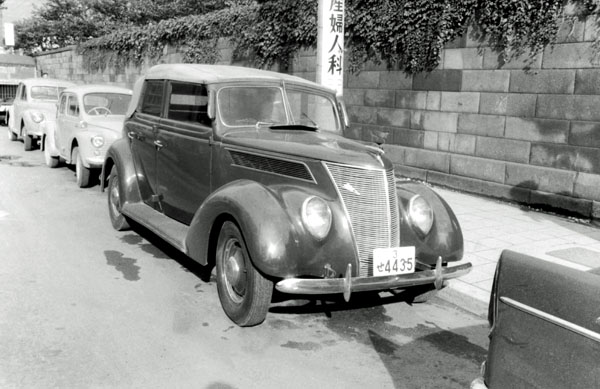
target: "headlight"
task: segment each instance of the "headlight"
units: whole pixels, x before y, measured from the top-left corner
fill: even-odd
[[[35,123],[39,123],[43,121],[44,120],[44,116],[42,113],[38,112],[32,112],[31,114],[31,118]]]
[[[104,144],[104,138],[101,136],[94,136],[90,139],[92,144],[92,145],[97,148],[101,148]]]
[[[321,240],[325,238],[330,230],[332,219],[332,214],[330,208],[324,200],[316,196],[311,196],[305,200],[302,206],[302,220],[305,226],[314,238]]]
[[[414,195],[410,200],[409,205],[409,220],[412,226],[416,228],[418,232],[426,236],[430,231],[432,227],[434,218],[433,211],[431,207],[427,201],[422,197],[418,195]]]

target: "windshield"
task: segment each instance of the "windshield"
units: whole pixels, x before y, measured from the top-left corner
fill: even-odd
[[[66,88],[62,88],[54,86],[31,86],[31,99],[35,100],[58,101],[58,96],[61,91]]]
[[[247,126],[292,125],[302,125],[330,131],[339,131],[339,126],[334,102],[328,97],[302,89],[285,89],[289,110],[287,110],[282,88],[276,87],[241,86],[239,87],[226,87],[220,90],[218,96],[218,107],[222,122],[229,127]]]
[[[83,98],[84,111],[89,115],[124,115],[126,112],[132,95],[116,93],[88,93]]]

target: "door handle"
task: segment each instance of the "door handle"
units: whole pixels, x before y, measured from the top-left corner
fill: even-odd
[[[160,149],[165,146],[160,140],[155,140],[154,142],[154,146],[155,145],[157,149]]]
[[[138,139],[138,134],[136,132],[132,131],[131,131],[127,133],[127,135],[130,139],[134,140],[132,139]]]

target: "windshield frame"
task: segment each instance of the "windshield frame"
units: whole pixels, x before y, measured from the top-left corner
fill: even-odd
[[[315,129],[337,134],[341,134],[343,131],[342,123],[336,97],[333,93],[321,89],[303,85],[286,82],[276,83],[263,83],[259,84],[255,83],[242,83],[240,82],[221,85],[215,93],[214,105],[220,128],[217,132],[221,132],[233,129],[238,129],[251,127],[262,128],[268,128],[272,126],[277,126],[281,129],[287,126],[292,127],[303,126],[297,119],[294,123],[290,102],[288,99],[288,92],[295,92],[313,95],[324,98],[329,102],[333,111],[336,128],[334,130],[327,128],[314,127]],[[220,102],[220,95],[222,91],[231,88],[265,88],[278,89],[282,95],[286,119],[286,123],[264,122],[259,121],[254,124],[245,124],[235,125],[227,124],[223,118],[222,108]]]

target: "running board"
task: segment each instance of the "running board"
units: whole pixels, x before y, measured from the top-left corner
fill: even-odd
[[[157,211],[151,207],[143,203],[127,203],[123,205],[121,212],[126,216],[132,219],[150,230],[168,243],[187,255],[185,241],[189,228],[189,226],[172,219]]]

